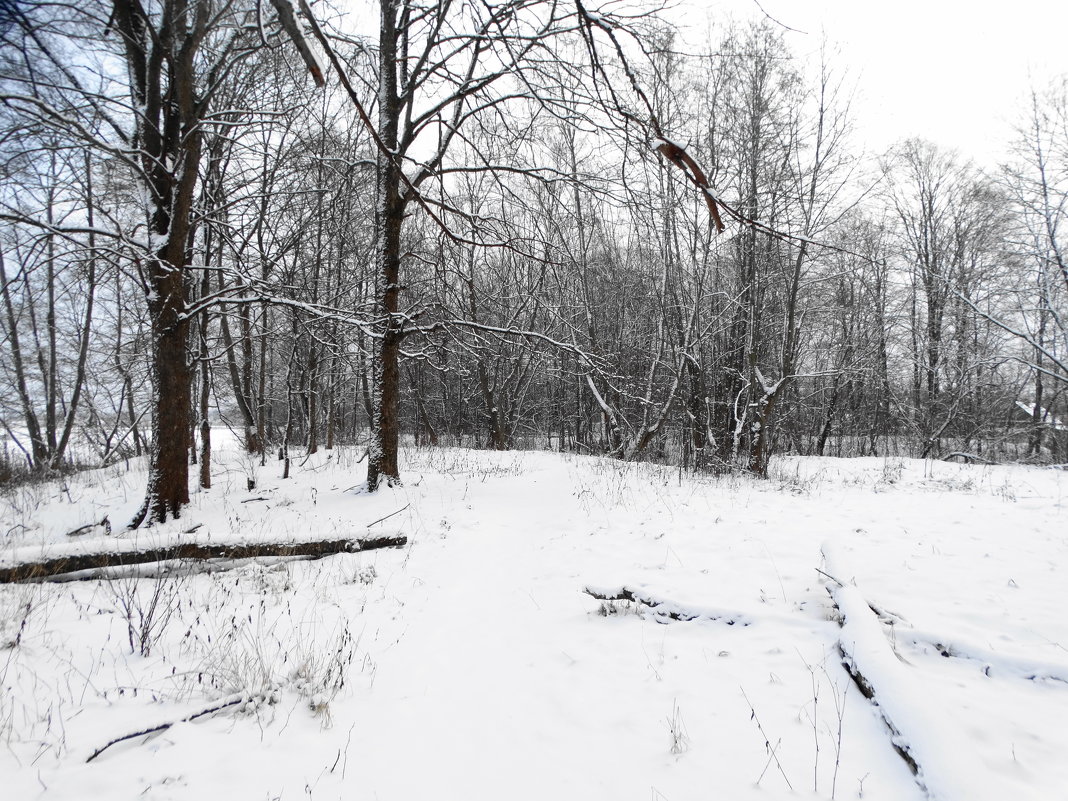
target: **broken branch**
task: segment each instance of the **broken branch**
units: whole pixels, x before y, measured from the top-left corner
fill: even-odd
[[[166,730],[179,723],[189,722],[229,707],[235,706],[250,701],[254,696],[243,693],[236,696],[232,696],[215,703],[210,706],[176,720],[166,722],[117,737],[97,749],[86,759],[86,763],[91,762],[112,746],[128,740]]]

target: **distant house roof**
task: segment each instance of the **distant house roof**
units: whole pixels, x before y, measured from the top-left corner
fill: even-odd
[[[1068,429],[1068,425],[1055,417],[1045,408],[1039,407],[1038,411],[1040,418],[1045,425],[1053,429],[1063,431]],[[1024,412],[1029,417],[1033,418],[1035,411],[1035,404],[1017,400],[1015,405]]]

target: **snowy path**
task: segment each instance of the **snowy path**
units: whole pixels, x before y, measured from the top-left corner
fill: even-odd
[[[414,548],[405,571],[390,579],[390,590],[405,598],[402,616],[384,627],[375,653],[375,681],[353,746],[369,789],[382,798],[414,798],[444,791],[452,798],[642,797],[693,798],[722,784],[725,775],[748,772],[748,781],[732,787],[731,798],[762,798],[787,786],[773,768],[756,787],[768,757],[741,690],[759,706],[788,705],[785,716],[765,708],[766,725],[789,728],[777,736],[793,738],[807,726],[802,750],[780,755],[797,790],[819,783],[818,797],[829,797],[834,759],[825,755],[817,773],[811,724],[803,718],[813,699],[812,681],[829,682],[824,674],[809,675],[801,651],[816,663],[836,643],[837,627],[825,620],[822,603],[791,610],[750,600],[758,623],[746,630],[706,621],[666,626],[630,614],[606,619],[594,613],[599,604],[580,592],[591,576],[659,577],[661,588],[671,588],[673,578],[688,574],[690,598],[699,589],[706,604],[730,606],[733,587],[753,577],[732,576],[728,565],[699,568],[697,580],[672,552],[673,537],[649,537],[639,516],[624,508],[593,515],[565,496],[546,505],[535,485],[529,495],[481,500],[453,517],[445,537],[427,536]],[[885,775],[896,800],[921,796],[858,695],[851,724],[865,731],[853,755]],[[849,694],[848,681],[831,660],[829,674],[838,685],[823,688],[825,705],[832,688]],[[397,763],[399,748],[413,770],[375,769]],[[673,717],[682,736],[674,754]],[[826,732],[820,731],[823,748],[831,749]],[[876,754],[859,754],[873,745]]]
[[[613,705],[613,687],[599,671],[578,668],[588,662],[593,644],[572,542],[549,533],[559,529],[520,504],[503,516],[484,509],[460,515],[445,538],[428,537],[416,546],[406,572],[392,580],[410,583],[399,642],[379,652],[369,718],[375,720],[356,749],[370,765],[391,763],[390,750],[401,746],[417,769],[381,775],[381,797],[418,797],[425,791],[446,788],[458,798],[490,797],[502,794],[541,798],[559,787],[559,776],[584,777],[590,797],[601,797],[611,771],[597,769],[598,751],[613,759],[613,738],[621,734],[599,715]]]

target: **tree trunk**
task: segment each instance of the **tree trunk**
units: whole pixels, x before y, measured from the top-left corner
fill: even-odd
[[[0,251],[0,287],[5,307],[8,335],[19,396],[23,410],[23,418],[31,442],[31,454],[30,467],[35,470],[39,469],[47,463],[47,448],[41,432],[39,422],[31,400],[26,378],[26,374],[22,358],[22,351],[18,335],[17,320],[11,299],[2,248]]]
[[[841,373],[837,372],[834,377],[831,394],[826,407],[823,421],[817,439],[815,451],[817,456],[823,456],[825,452],[826,443],[832,428],[839,396],[840,380]]]
[[[1047,316],[1044,307],[1040,312],[1040,323],[1037,338],[1038,346],[1035,350],[1035,364],[1039,369],[1035,369],[1035,378],[1034,401],[1032,412],[1032,425],[1029,437],[1028,448],[1028,456],[1041,457],[1043,430],[1042,408],[1044,401],[1044,394],[1042,353],[1041,349],[1044,345]]]
[[[88,238],[89,252],[86,281],[88,288],[84,320],[79,339],[78,359],[75,379],[64,425],[57,447],[52,456],[52,469],[58,468],[63,460],[75,422],[83,388],[85,382],[97,279],[96,266],[97,262],[96,249],[96,237],[92,230],[95,225],[93,184],[90,157],[87,151],[85,157],[86,181],[86,206],[87,220],[90,231]]]
[[[211,488],[211,434],[209,417],[211,382],[211,373],[208,338],[210,321],[208,309],[204,308],[200,313],[198,334],[199,344],[200,380],[199,405],[200,449],[200,464],[199,481],[201,489]],[[210,271],[204,269],[201,284],[201,299],[210,295]],[[210,253],[210,245],[204,249],[206,253]]]
[[[182,506],[189,502],[187,449],[192,372],[187,359],[188,322],[184,319],[185,303],[182,268],[160,259],[152,266],[152,278],[155,295],[148,300],[151,323],[151,370],[155,407],[148,487],[144,506],[133,523],[135,527],[142,522],[164,522],[171,516],[178,518]],[[184,243],[184,236],[178,240]]]
[[[393,157],[380,152],[378,156],[379,240],[375,295],[376,316],[381,334],[373,343],[372,366],[372,391],[373,413],[367,479],[368,489],[375,492],[383,479],[391,485],[400,481],[398,463],[399,425],[398,416],[399,394],[399,360],[402,335],[397,315],[399,309],[401,240],[405,203],[400,191],[400,167]],[[379,71],[379,137],[391,154],[397,149],[399,113],[396,16],[394,0],[381,0],[381,21]]]
[[[151,23],[140,4],[131,0],[113,0],[113,20],[123,40],[133,102],[144,109],[138,115],[136,137],[145,178],[143,187],[152,201],[149,230],[156,241],[162,243],[146,266],[149,318],[151,329],[150,356],[154,402],[153,437],[146,499],[130,526],[179,516],[181,507],[188,503],[188,458],[192,377],[188,356],[189,323],[186,317],[186,279],[193,199],[202,148],[201,111],[195,85],[198,48],[206,34],[210,19],[208,3],[194,5],[184,0],[165,4],[159,30],[151,29]]]

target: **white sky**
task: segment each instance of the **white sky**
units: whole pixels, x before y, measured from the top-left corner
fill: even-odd
[[[841,48],[838,63],[847,66],[858,88],[855,110],[858,140],[870,150],[880,152],[899,139],[917,135],[956,149],[989,167],[1001,160],[1013,122],[1032,83],[1040,87],[1052,76],[1068,74],[1068,0],[975,0],[759,0],[764,10],[778,21],[807,34],[787,33],[787,40],[799,55],[818,49],[821,30]],[[714,19],[728,13],[738,18],[762,13],[754,0],[683,0],[702,9]]]

